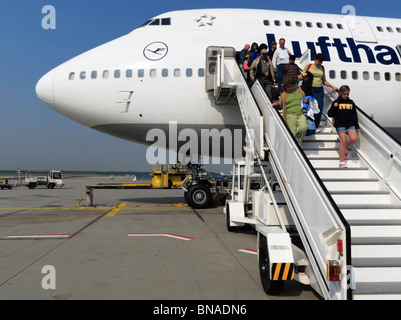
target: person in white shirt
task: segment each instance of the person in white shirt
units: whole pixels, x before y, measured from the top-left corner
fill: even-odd
[[[274,71],[275,71],[277,75],[278,87],[279,93],[281,93],[283,82],[284,71],[285,65],[289,64],[289,58],[291,54],[289,50],[285,47],[285,39],[281,38],[279,42],[279,48],[277,48],[273,56],[272,62],[274,67]]]

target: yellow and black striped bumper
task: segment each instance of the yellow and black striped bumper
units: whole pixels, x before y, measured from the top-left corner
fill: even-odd
[[[272,279],[273,281],[284,280],[293,280],[294,278],[294,264],[292,263],[272,263],[271,266],[271,271]]]

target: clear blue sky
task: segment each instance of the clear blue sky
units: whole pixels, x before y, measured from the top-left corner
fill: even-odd
[[[189,9],[214,8],[249,8],[298,11],[303,12],[340,13],[343,5],[354,5],[358,15],[401,18],[401,1],[388,0],[376,1],[371,0],[345,1],[292,1],[242,1],[237,0],[223,1],[219,0],[189,1],[176,0],[164,1],[102,0],[16,0],[0,0],[0,166],[0,170],[33,169],[43,169],[121,171],[128,170],[137,171],[150,169],[145,158],[146,147],[105,135],[75,123],[52,110],[39,101],[35,94],[35,85],[42,75],[51,69],[77,55],[129,32],[150,18],[166,11]],[[53,5],[56,10],[56,30],[43,30],[41,24],[44,16],[41,12],[44,5]],[[219,167],[208,166],[208,169],[219,171]]]

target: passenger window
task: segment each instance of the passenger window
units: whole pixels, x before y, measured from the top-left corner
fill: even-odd
[[[357,80],[359,79],[359,73],[357,71],[353,71],[352,74],[352,79]]]
[[[275,20],[274,22],[276,26],[280,26],[281,24],[279,20]]]
[[[383,32],[384,31],[382,27],[381,26],[377,26],[377,30],[380,32]]]
[[[387,72],[385,74],[385,80],[387,81],[391,81],[391,73]]]
[[[188,77],[192,77],[192,70],[193,69],[189,68],[187,69],[186,70],[186,76]]]
[[[343,70],[342,72],[341,70],[341,79],[347,79],[347,71]]]
[[[114,77],[116,78],[120,78],[121,73],[120,70],[115,70],[114,73]]]
[[[401,33],[401,28],[399,27],[396,28],[396,29],[398,33]]]
[[[104,79],[108,79],[109,77],[109,71],[108,70],[104,70],[103,73],[103,77]]]
[[[369,72],[365,71],[364,73],[363,71],[363,79],[366,80],[370,80],[370,76]]]
[[[401,73],[396,73],[395,77],[396,81],[397,81],[401,82]]]
[[[168,77],[168,69],[162,69],[162,77]]]
[[[378,81],[381,80],[381,77],[379,72],[375,72],[374,75],[374,79]]]
[[[132,78],[133,74],[132,69],[127,69],[126,72],[126,77],[128,78]]]
[[[92,71],[91,73],[91,77],[92,79],[96,79],[97,77],[97,71]]]
[[[327,26],[329,29],[333,29],[334,27],[332,23],[327,23]]]
[[[308,28],[312,28],[313,26],[311,22],[306,22],[306,24]]]
[[[205,76],[205,72],[204,68],[199,68],[198,71],[198,76],[200,77],[204,77]]]
[[[336,77],[336,71],[335,70],[331,70],[330,69],[329,74],[330,79],[335,79]]]
[[[138,76],[139,78],[143,78],[144,76],[144,69],[139,69],[138,72]]]
[[[177,68],[175,69],[174,70],[174,77],[180,77],[181,75],[181,70]]]
[[[157,72],[156,69],[150,69],[150,73],[149,74],[151,78],[153,78],[157,76]]]
[[[86,80],[86,72],[84,71],[83,70],[80,74],[80,79],[84,80],[85,78]]]
[[[317,27],[319,28],[323,28],[323,24],[321,22],[317,22]]]
[[[394,32],[392,28],[391,27],[387,27],[387,31],[393,33]]]
[[[298,27],[302,27],[302,22],[300,21],[296,21],[296,26]]]
[[[291,22],[292,21],[287,21],[289,20],[285,21],[285,25],[289,27],[292,25]]]
[[[344,28],[342,24],[337,24],[337,28],[341,30],[345,29]]]
[[[70,79],[68,80],[74,80],[75,78],[75,72],[72,72],[70,73],[68,78]]]
[[[265,26],[269,26],[270,25],[270,21],[268,20],[264,20],[263,22]]]

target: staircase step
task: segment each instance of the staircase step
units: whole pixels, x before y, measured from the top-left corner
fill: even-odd
[[[389,245],[396,244],[401,244],[401,226],[394,226],[391,225],[387,226],[351,226],[351,244],[353,245],[366,244],[379,245],[385,244]]]
[[[310,160],[311,159],[320,159],[318,158],[327,159],[332,159],[339,160],[339,155],[338,150],[334,149],[305,149],[304,147],[304,152]],[[358,160],[358,157],[351,157],[347,160]]]
[[[378,193],[373,196],[370,194],[359,194],[355,195],[351,194],[333,194],[333,198],[337,204],[339,208],[361,208],[359,209],[368,208],[385,208],[387,205],[389,209],[399,205],[398,201],[397,204],[389,192],[384,193],[386,194]]]
[[[333,191],[329,191],[332,196],[337,195],[342,195],[359,196],[368,195],[372,196],[385,195],[389,195],[390,193],[389,191],[385,190],[381,191],[380,189],[379,191],[373,190],[337,190]]]
[[[361,169],[368,170],[368,167],[360,161],[356,160],[348,160],[346,161],[348,168],[339,168],[339,159],[338,157],[334,159],[310,159],[310,161],[313,167],[318,170],[321,169],[337,169],[346,170],[359,168]]]
[[[333,141],[338,141],[338,134],[336,133],[318,133],[320,134],[309,135],[311,136],[306,136],[304,139],[304,141],[326,141],[324,142]]]
[[[302,143],[302,145],[304,150],[313,149],[324,149],[328,148],[332,149],[336,149],[338,150],[339,145],[339,141],[322,141],[308,140],[304,140]]]
[[[353,296],[353,300],[397,300],[401,300],[401,293],[394,293],[392,294],[354,294]]]
[[[351,249],[352,255],[352,265],[355,267],[401,267],[401,245],[353,245]]]
[[[344,178],[334,177],[332,178],[327,178],[321,179],[324,183],[329,182],[343,182],[341,183],[350,182],[371,183],[374,182],[374,183],[378,183],[379,180],[375,178],[360,178],[356,177],[352,178],[353,177]],[[337,173],[339,173],[338,171]]]
[[[354,291],[355,294],[393,294],[401,294],[401,267],[372,268],[366,268],[363,267],[359,268],[354,268],[355,278],[355,283],[356,287]]]
[[[337,204],[339,209],[344,210],[364,209],[367,210],[382,210],[397,209],[401,209],[401,206],[398,204],[360,204],[357,203],[353,204]]]
[[[349,169],[345,170],[338,168],[338,163],[336,168],[328,169],[318,169],[317,172],[319,176],[323,182],[328,181],[334,181],[338,180],[345,181],[349,180],[352,181],[362,180],[369,181],[378,181],[377,176],[376,178],[372,171],[368,170],[357,170]]]
[[[345,218],[351,226],[362,225],[401,225],[401,209],[342,209],[342,213]]]
[[[388,193],[383,184],[378,182],[379,181],[373,182],[369,182],[365,181],[323,181],[326,187],[330,193],[335,192],[359,192],[363,191],[368,192],[375,192],[379,193],[384,190]]]
[[[323,134],[336,133],[334,134],[338,135],[336,130],[335,128],[330,125],[332,124],[326,124],[324,125],[321,123],[318,129],[320,132],[314,134],[316,135]]]

